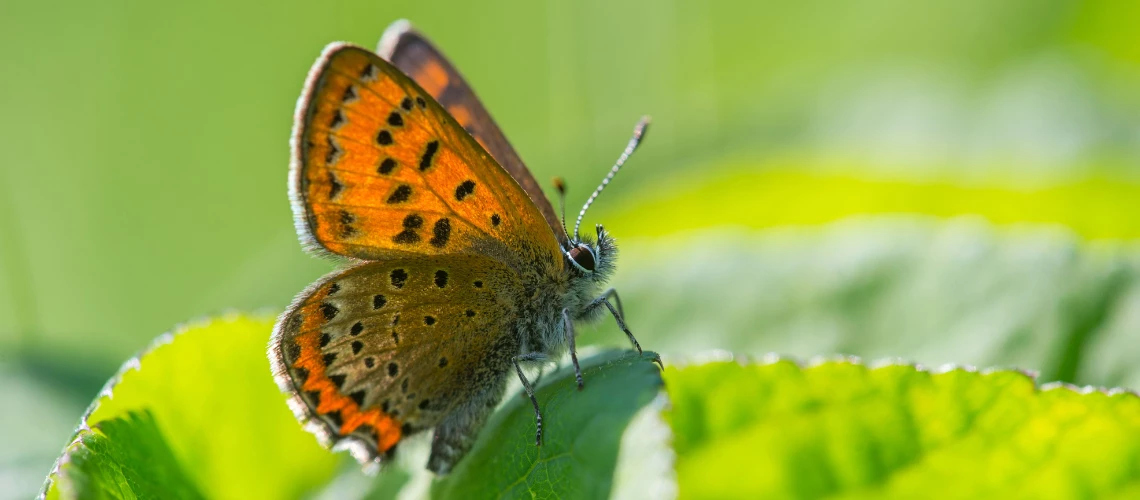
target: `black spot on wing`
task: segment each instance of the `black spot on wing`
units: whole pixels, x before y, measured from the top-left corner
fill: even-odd
[[[325,320],[329,321],[335,318],[339,312],[340,312],[338,308],[331,304],[326,302],[321,304],[320,307],[321,312]]]
[[[394,143],[393,137],[390,131],[383,129],[377,135],[376,139],[377,143],[383,146],[388,146]]]
[[[369,63],[361,72],[361,79],[366,81],[370,81],[376,78],[378,73],[378,69],[374,64]]]
[[[346,210],[341,210],[339,214],[340,232],[340,238],[348,238],[356,234],[356,228],[352,226],[355,222],[356,216]]]
[[[393,315],[393,318],[391,323],[392,329],[391,333],[393,340],[396,345],[399,345],[399,335],[395,328],[399,322],[399,313]]]
[[[399,244],[413,244],[418,242],[422,239],[415,229],[422,225],[422,217],[413,214],[408,216],[405,220],[404,225],[405,229],[393,237],[393,242]],[[409,225],[409,219],[418,220],[418,224],[413,225]]]
[[[382,175],[388,175],[394,170],[397,165],[396,161],[392,158],[386,158],[382,160],[378,167],[377,172]]]
[[[350,394],[349,397],[354,400],[359,407],[363,407],[364,401],[366,394],[365,390],[359,390]]]
[[[331,166],[337,162],[341,153],[340,147],[336,143],[331,135],[326,138],[328,148],[326,153],[325,162],[326,166]]]
[[[390,278],[392,286],[398,289],[403,287],[406,283],[409,276],[407,272],[403,269],[394,269],[390,274]]]
[[[434,140],[427,143],[419,165],[420,171],[425,171],[431,167],[432,167],[434,158],[439,149],[439,140]]]
[[[473,193],[476,186],[475,182],[471,180],[466,180],[456,187],[455,196],[457,201],[461,201],[465,198]]]
[[[443,288],[447,286],[448,280],[448,273],[444,270],[436,270],[434,282],[438,288]]]
[[[402,203],[408,200],[412,194],[412,187],[406,184],[402,184],[397,187],[387,199],[386,202],[389,204],[393,204]]]
[[[339,180],[331,169],[328,173],[329,193],[329,199],[332,200],[336,198],[340,194],[344,187],[344,186]]]
[[[328,173],[329,191],[329,199],[332,200],[336,198],[340,193],[343,190],[344,186],[338,179],[331,169]]]
[[[449,240],[451,230],[449,218],[441,218],[434,224],[433,231],[433,236],[430,241],[430,244],[435,247],[440,248],[444,247]]]

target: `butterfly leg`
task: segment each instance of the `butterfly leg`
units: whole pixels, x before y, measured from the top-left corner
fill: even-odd
[[[542,430],[542,415],[536,398],[534,392],[534,387],[527,379],[521,369],[519,362],[547,361],[547,357],[543,354],[538,352],[533,352],[516,356],[513,360],[517,375],[522,383],[525,391],[533,406],[536,420],[536,446],[541,446]]]
[[[576,352],[575,335],[573,324],[568,308],[564,308],[562,313],[564,324],[564,330],[567,340],[569,346],[569,350],[575,372],[577,387],[580,392],[583,388],[583,380]]]
[[[638,342],[627,326],[625,322],[620,298],[614,288],[610,288],[599,297],[591,302],[586,309],[588,312],[593,310],[602,305],[606,306],[614,317],[619,327],[627,336],[636,350],[641,354],[642,350]],[[609,299],[611,295],[617,304],[616,309]]]

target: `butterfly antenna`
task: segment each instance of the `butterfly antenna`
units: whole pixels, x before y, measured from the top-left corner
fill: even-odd
[[[574,234],[574,239],[579,241],[579,231],[582,220],[588,209],[598,196],[609,183],[624,164],[637,148],[645,135],[650,121],[649,116],[643,116],[635,127],[634,132],[625,149],[607,175],[585,203],[577,218]]]
[[[561,216],[561,223],[565,234],[569,234],[566,225],[565,208],[566,188],[564,180],[560,177],[554,177],[553,182],[554,186],[558,192],[559,196],[559,209]]]

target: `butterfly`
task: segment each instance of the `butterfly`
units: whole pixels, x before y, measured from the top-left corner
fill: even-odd
[[[403,437],[434,428],[427,468],[444,475],[470,450],[481,427],[504,396],[510,376],[518,376],[535,410],[537,445],[542,441],[542,412],[523,367],[539,369],[569,351],[580,390],[584,387],[575,350],[574,321],[594,320],[608,310],[638,352],[642,350],[626,325],[617,293],[601,289],[614,270],[615,243],[600,224],[593,238],[578,235],[585,212],[637,147],[649,123],[643,118],[621,158],[582,208],[572,235],[542,190],[463,78],[435,47],[404,20],[386,29],[376,53],[347,43],[329,44],[311,69],[295,112],[289,185],[295,225],[302,243],[317,254],[346,258],[348,266],[327,275],[303,290],[276,322],[268,353],[275,377],[297,418],[327,446],[348,450],[362,465],[385,462]]]

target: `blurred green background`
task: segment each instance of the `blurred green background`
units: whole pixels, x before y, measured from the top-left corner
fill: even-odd
[[[920,362],[1015,366],[1040,371],[1044,380],[1140,387],[1140,251],[1140,91],[1140,4],[1129,1],[966,0],[825,2],[588,1],[584,2],[195,2],[183,4],[130,1],[45,3],[8,1],[0,5],[0,43],[5,69],[0,84],[0,147],[0,342],[0,496],[26,497],[38,487],[83,409],[121,362],[179,322],[232,309],[279,310],[305,285],[334,266],[302,253],[292,227],[286,191],[290,118],[306,72],[325,43],[343,39],[371,47],[392,20],[407,17],[443,49],[472,83],[540,182],[558,174],[567,178],[572,208],[585,198],[621,150],[638,116],[652,114],[655,123],[646,144],[593,208],[586,223],[603,222],[625,244],[616,280],[635,332],[645,347],[677,356],[715,347],[756,354],[896,356]],[[584,334],[588,342],[622,345],[624,337],[608,321]]]

